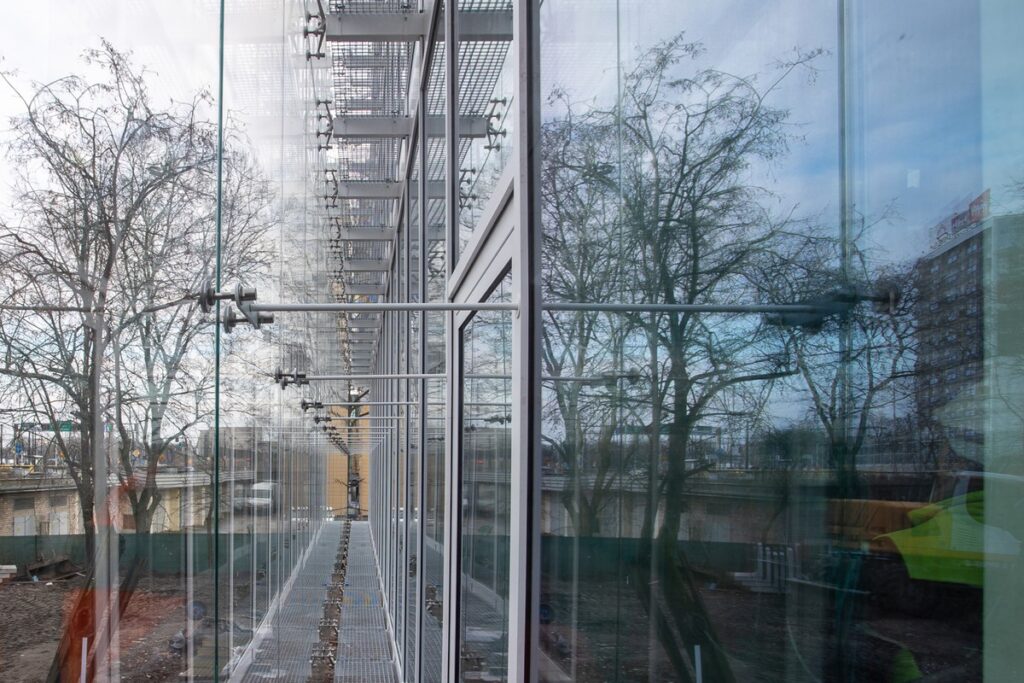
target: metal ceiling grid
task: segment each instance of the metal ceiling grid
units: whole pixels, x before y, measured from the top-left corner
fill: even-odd
[[[330,0],[329,9],[330,13],[342,13],[357,14],[406,13],[410,12],[412,7],[417,6],[418,0]]]
[[[458,0],[458,7],[460,11],[468,12],[483,11],[493,11],[512,10],[512,0]]]
[[[328,215],[333,218],[337,218],[344,228],[364,228],[369,229],[389,225],[394,211],[395,200],[351,199],[341,199],[333,206],[328,207]]]
[[[335,299],[381,300],[388,289],[397,199],[369,197],[390,191],[384,183],[403,181],[400,165],[405,142],[405,135],[379,138],[363,137],[355,132],[377,130],[373,127],[339,128],[344,119],[408,117],[409,89],[414,43],[381,41],[377,42],[332,42],[329,49],[335,131],[353,131],[350,135],[337,132],[325,157],[334,176],[324,183],[323,212],[327,242],[322,252],[331,284],[326,288]],[[460,45],[460,115],[485,116],[509,49],[508,41],[473,41]],[[346,356],[352,358],[354,349],[360,358],[378,342],[383,315],[338,315],[338,334]],[[333,14],[397,14],[418,12],[418,3],[404,0],[331,0],[329,7]],[[427,97],[429,117],[444,117],[443,43],[435,43]],[[433,236],[427,250],[431,277],[428,286],[434,296],[443,296],[444,251],[444,241]],[[433,135],[427,139],[428,180],[442,184],[445,178],[444,137]],[[443,235],[445,197],[427,196],[427,222],[433,234]],[[460,11],[505,11],[511,8],[509,0],[464,0],[458,3]],[[471,138],[459,140],[460,160],[470,153]],[[360,239],[354,236],[361,230],[383,237],[379,240]],[[419,246],[409,258],[418,258]]]
[[[474,41],[460,43],[458,64],[459,76],[459,115],[464,116],[480,116],[484,115],[510,48],[510,43],[506,41]]]
[[[332,43],[331,48],[331,68],[333,73],[335,116],[401,116],[407,114],[409,74],[411,69],[412,49],[409,43],[381,42],[371,43],[356,42],[352,43]]]
[[[353,181],[365,180],[388,181],[397,180],[398,164],[403,143],[399,138],[361,139],[342,139],[335,140],[338,180]]]
[[[389,242],[379,241],[374,242],[366,241],[343,241],[336,244],[329,244],[326,248],[329,256],[328,269],[332,269],[343,264],[347,260],[372,261],[381,261],[388,260],[390,255]]]

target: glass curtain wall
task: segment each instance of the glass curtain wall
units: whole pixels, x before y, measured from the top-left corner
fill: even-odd
[[[482,218],[494,214],[496,202],[503,202],[512,181],[510,173],[505,173],[514,157],[516,133],[514,125],[516,104],[513,97],[515,72],[513,67],[511,31],[483,31],[480,27],[492,25],[494,14],[511,13],[512,3],[507,0],[457,0],[454,4],[459,11],[458,58],[458,116],[456,123],[459,156],[458,234],[455,255],[456,262],[469,245]]]
[[[274,369],[300,373],[341,372],[340,333],[335,317],[320,312],[280,315],[271,328],[255,330],[244,322],[221,332],[218,418],[221,470],[247,471],[247,480],[236,483],[222,504],[218,525],[227,542],[219,572],[215,651],[207,657],[219,678],[245,671],[256,674],[308,666],[317,640],[310,637],[323,611],[323,597],[294,579],[328,514],[325,497],[327,457],[336,457],[337,445],[328,444],[326,425],[312,424],[296,399],[277,389],[273,380]],[[222,136],[243,141],[246,147],[229,157],[227,144],[223,164],[243,162],[265,197],[266,207],[259,210],[235,179],[225,175],[221,213],[258,214],[260,231],[251,228],[221,237],[222,263],[231,254],[238,260],[233,277],[221,275],[219,288],[230,291],[239,286],[255,288],[259,301],[328,302],[328,275],[335,265],[326,235],[332,201],[325,172],[333,153],[330,136],[331,76],[316,35],[300,36],[318,21],[313,3],[293,2],[256,4],[224,0]],[[307,398],[323,402],[342,401],[343,387],[315,384],[308,391]],[[237,302],[222,305],[221,317],[238,315]]]
[[[1013,74],[1022,50],[1007,27],[1023,18],[1016,2],[729,2],[706,4],[546,0],[540,6],[540,188],[544,300],[596,304],[582,310],[548,310],[544,324],[538,678],[587,681],[1009,680],[1020,670],[1020,656],[1007,644],[1018,636],[1021,479],[1019,348],[1022,198],[1019,181],[1024,142],[1015,122],[1024,94]]]
[[[1,35],[5,167],[0,173],[0,663],[5,680],[206,680],[279,676],[314,659],[324,577],[297,578],[330,525],[327,492],[340,480],[347,513],[351,482],[364,489],[381,594],[377,637],[386,632],[401,680],[688,681],[1016,680],[1020,678],[1022,423],[1021,271],[1024,224],[1020,3],[1005,0],[678,1],[664,0],[226,1],[211,3],[70,3],[41,23],[35,10],[11,8]],[[285,311],[257,330],[237,312],[250,287],[263,303],[457,303],[461,310]],[[517,304],[518,310],[475,310],[473,302]],[[345,461],[345,475],[328,475],[327,463]]]

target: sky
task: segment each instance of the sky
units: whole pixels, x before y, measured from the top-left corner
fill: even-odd
[[[895,216],[880,227],[879,245],[896,260],[928,251],[931,227],[987,188],[993,190],[993,212],[1020,211],[1021,198],[1008,187],[1024,175],[1024,142],[1016,129],[1024,110],[1024,94],[1019,86],[1019,65],[1024,62],[1024,46],[1010,27],[1024,25],[1024,2],[1009,0],[864,0],[850,4],[849,102],[851,165],[858,211],[870,224],[891,205]],[[775,65],[799,50],[823,49],[812,81],[808,72],[795,73],[776,93],[773,104],[789,110],[791,129],[797,136],[788,155],[770,168],[759,169],[760,180],[776,194],[780,204],[834,224],[838,209],[839,97],[838,2],[798,0],[546,0],[542,9],[543,90],[560,85],[578,100],[614,101],[617,67],[627,68],[640,51],[681,32],[706,50],[692,67],[707,66],[746,76],[770,77]],[[153,71],[153,90],[158,98],[187,98],[200,89],[217,89],[218,1],[115,0],[15,2],[4,0],[0,32],[0,63],[23,86],[81,69],[79,55],[105,37]],[[236,44],[281,29],[285,3],[228,0],[226,105],[258,135],[268,109],[263,97],[279,87],[280,52],[255,53],[253,46]],[[19,104],[8,90],[0,88],[0,135]]]
[[[1021,211],[1022,196],[1009,186],[1024,176],[1024,137],[1017,131],[1024,112],[1024,93],[1019,80],[1019,65],[1024,62],[1024,46],[1009,26],[1024,27],[1024,3],[1007,0],[865,0],[848,3],[848,144],[855,209],[869,225],[888,215],[865,238],[881,259],[895,261],[914,258],[930,250],[933,226],[987,189],[992,190],[994,214]],[[763,84],[779,61],[791,58],[795,50],[824,50],[814,62],[816,74],[794,73],[773,96],[771,104],[788,110],[794,139],[789,153],[770,167],[755,168],[754,175],[777,196],[780,210],[797,207],[798,215],[817,216],[825,224],[835,224],[839,209],[840,61],[837,2],[798,0],[735,0],[712,2],[657,0],[549,0],[542,5],[543,93],[560,86],[577,102],[606,106],[615,99],[617,65],[627,70],[638,52],[684,31],[685,40],[702,43],[705,53],[678,73],[709,66],[743,77],[758,75]],[[557,115],[560,108],[551,105],[545,114]]]
[[[220,1],[216,0],[45,0],[29,3],[0,0],[0,69],[13,74],[13,80],[22,92],[31,92],[31,81],[46,81],[74,73],[87,73],[80,59],[84,50],[100,47],[101,39],[108,39],[118,50],[131,52],[135,63],[148,69],[150,91],[157,106],[172,99],[189,100],[201,90],[217,95],[218,79]],[[227,0],[225,35],[225,106],[234,120],[242,123],[271,172],[280,156],[281,108],[282,38],[287,11],[294,15],[302,5],[278,0]],[[0,89],[0,138],[9,130],[9,118],[21,112],[21,103],[11,90],[3,85]],[[7,201],[9,174],[0,168],[0,201]],[[212,120],[217,114],[212,108],[207,114]],[[299,131],[305,123],[296,117]]]

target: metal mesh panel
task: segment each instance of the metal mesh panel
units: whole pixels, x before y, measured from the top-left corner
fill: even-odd
[[[338,659],[358,659],[367,660],[390,661],[392,654],[386,630],[380,629],[357,631],[352,628],[339,633]]]
[[[330,13],[346,13],[351,14],[376,13],[408,13],[410,9],[417,6],[415,0],[330,0],[329,9]]]
[[[408,76],[411,63],[411,48],[405,43],[380,42],[376,43],[334,43],[331,50],[336,115],[356,116],[361,115],[381,115],[394,116],[406,114],[408,87]]]
[[[335,683],[397,683],[398,679],[394,666],[389,663],[370,662],[358,660],[340,661],[336,664],[335,673]]]
[[[373,556],[367,522],[353,522],[349,544],[349,562],[345,578],[345,594],[339,621],[339,638],[338,653],[335,671],[335,681],[397,681],[396,671],[392,662],[392,651],[385,625],[384,609],[381,597],[376,565]]]
[[[457,4],[460,11],[487,11],[512,10],[512,4],[511,0],[459,0]]]
[[[311,656],[319,641],[319,624],[327,594],[327,587],[341,537],[341,522],[331,521],[326,523],[305,564],[299,569],[290,593],[285,598],[279,611],[270,625],[272,632],[262,642],[256,652],[252,663],[242,680],[247,682],[268,681],[293,681],[305,683],[311,674]]]
[[[501,71],[511,44],[505,41],[475,41],[461,43],[459,53],[459,115],[480,115],[484,113]]]

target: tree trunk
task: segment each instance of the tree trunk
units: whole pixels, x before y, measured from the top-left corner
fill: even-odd
[[[581,497],[578,509],[576,535],[579,537],[594,537],[600,535],[601,525],[600,518],[597,510],[583,498]]]
[[[143,525],[138,523],[139,519],[137,516],[137,529],[134,535],[134,553],[127,569],[122,576],[119,588],[119,617],[123,618],[139,582],[149,565],[148,549],[151,534],[149,522]]]
[[[78,492],[81,512],[85,547],[86,568],[87,572],[91,572],[95,565],[95,544],[96,532],[94,514],[94,492],[90,487],[83,485]]]
[[[636,586],[640,599],[648,613],[654,617],[655,632],[679,680],[693,681],[695,646],[701,646],[701,661],[705,679],[723,683],[735,681],[727,656],[718,639],[694,578],[693,572],[678,541],[683,505],[685,501],[686,461],[689,439],[693,426],[686,403],[685,378],[677,378],[674,396],[674,411],[669,438],[668,468],[663,495],[654,497],[653,505],[664,504],[664,513],[660,528],[655,531],[656,509],[646,510],[638,554]],[[657,424],[651,438],[660,443]]]
[[[77,681],[81,679],[81,667],[83,638],[88,638],[91,645],[95,630],[94,599],[94,564],[88,570],[84,586],[81,590],[69,615],[46,678],[46,683],[61,683],[67,681]],[[92,680],[87,673],[86,680]]]

